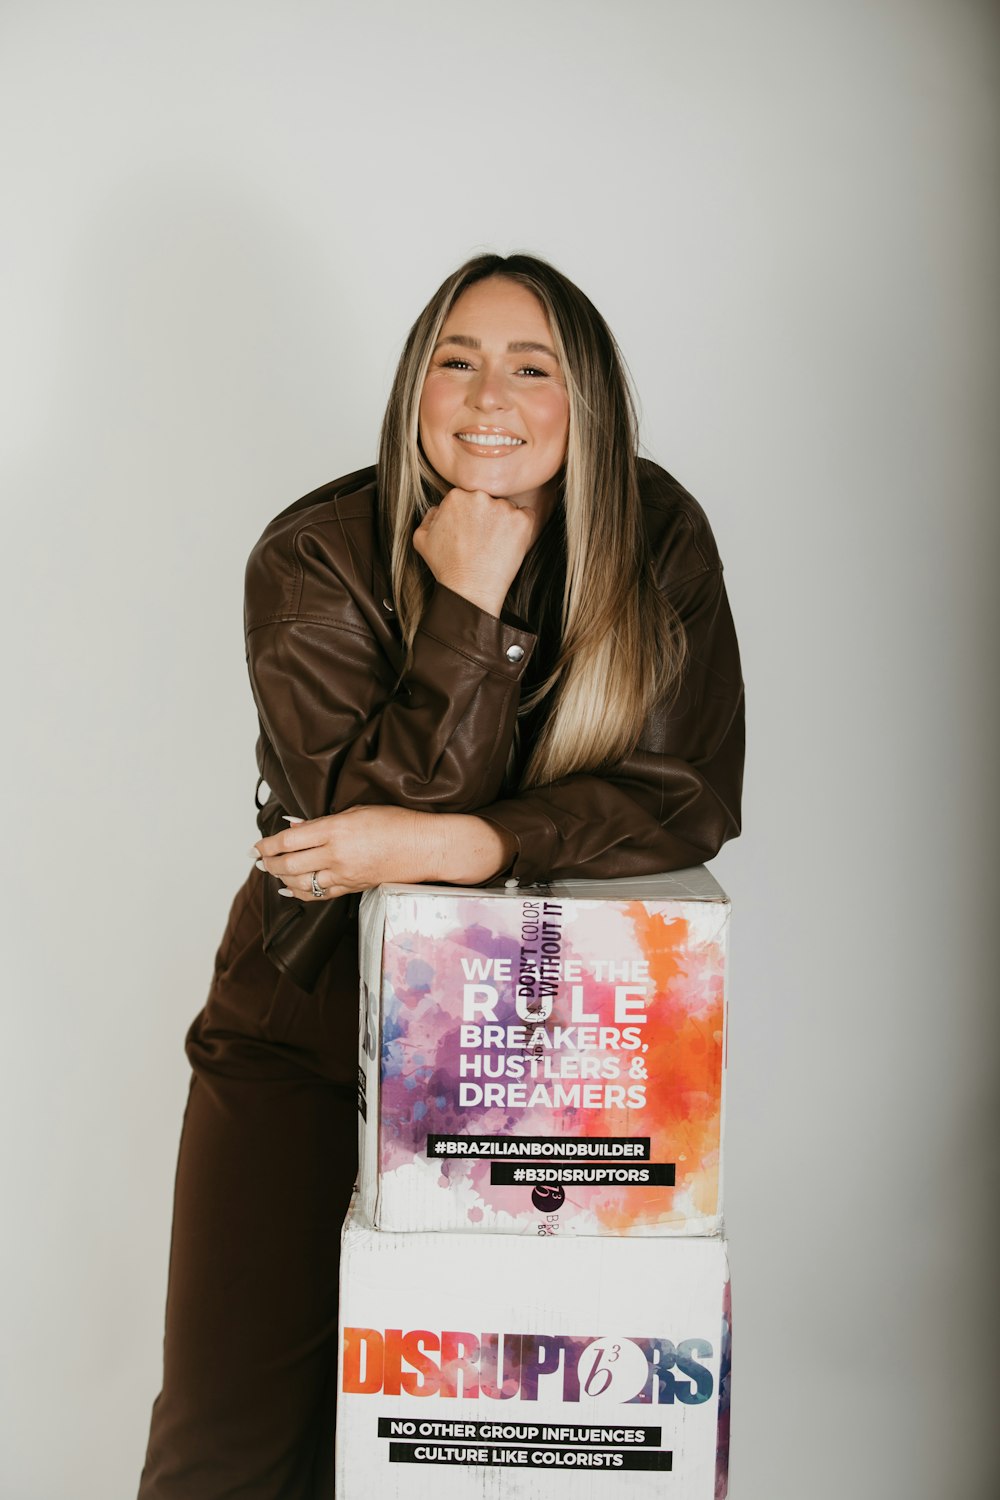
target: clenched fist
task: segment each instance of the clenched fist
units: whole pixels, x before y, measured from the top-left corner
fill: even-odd
[[[543,513],[530,506],[518,506],[505,498],[492,496],[484,491],[470,491],[453,488],[427,513],[413,535],[413,546],[439,582],[495,617],[499,615],[509,588],[544,523]]]

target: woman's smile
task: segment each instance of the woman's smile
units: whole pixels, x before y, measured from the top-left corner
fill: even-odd
[[[471,428],[455,434],[457,440],[483,456],[501,456],[505,453],[511,453],[517,448],[524,445],[524,439],[513,434],[503,428]]]

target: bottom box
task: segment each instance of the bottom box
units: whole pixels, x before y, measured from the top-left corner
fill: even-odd
[[[730,1305],[726,1245],[722,1239],[529,1238],[459,1233],[377,1232],[361,1219],[356,1203],[344,1227],[341,1267],[337,1479],[338,1500],[392,1497],[539,1497],[670,1496],[672,1500],[723,1500],[727,1494],[730,1366]]]

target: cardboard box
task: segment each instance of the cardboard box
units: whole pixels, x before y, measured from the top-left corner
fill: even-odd
[[[370,1222],[382,1229],[498,1231],[531,1235],[702,1235],[721,1231],[720,1159],[725,1049],[725,971],[729,902],[708,871],[698,868],[669,875],[604,882],[575,881],[523,889],[388,886],[366,893],[361,905],[361,1202]]]
[[[722,1237],[629,1240],[608,1238],[542,1239],[374,1231],[355,1207],[345,1226],[341,1261],[340,1352],[337,1430],[337,1495],[349,1500],[425,1497],[435,1500],[553,1495],[631,1500],[669,1494],[672,1500],[723,1500],[727,1493],[730,1377],[730,1315],[727,1249]]]

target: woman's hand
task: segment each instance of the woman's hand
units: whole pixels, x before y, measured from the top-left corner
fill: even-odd
[[[516,848],[512,837],[484,820],[473,816],[425,813],[390,806],[355,807],[339,814],[291,823],[287,830],[257,841],[258,866],[283,882],[280,894],[306,901],[335,897],[390,882],[412,884],[441,881],[457,884],[478,884],[507,867]],[[324,895],[316,898],[311,884],[314,873]]]
[[[498,618],[510,586],[544,524],[545,516],[532,506],[518,506],[503,497],[494,497],[483,491],[469,491],[453,488],[426,514],[413,536],[413,546],[439,582]]]

